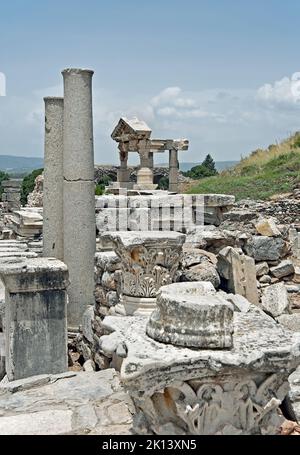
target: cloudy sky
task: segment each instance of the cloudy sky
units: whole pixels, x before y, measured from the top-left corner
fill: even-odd
[[[94,110],[95,160],[99,164],[117,162],[118,155],[110,134],[120,116],[136,116],[146,121],[153,130],[153,138],[189,138],[190,150],[181,154],[181,161],[200,162],[208,152],[217,160],[235,160],[259,147],[265,147],[300,129],[300,86],[299,32],[300,0],[179,0],[40,0],[0,0],[0,71],[6,75],[6,96],[0,96],[0,154],[31,156],[43,156],[43,96],[62,95],[62,81],[61,70],[66,67],[82,67],[95,69],[93,84]],[[166,161],[167,156],[160,156],[157,161]]]

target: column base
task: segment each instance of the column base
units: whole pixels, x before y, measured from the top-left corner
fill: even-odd
[[[123,295],[121,298],[121,303],[125,310],[125,314],[128,316],[150,316],[156,308],[156,298],[135,297],[131,296]]]

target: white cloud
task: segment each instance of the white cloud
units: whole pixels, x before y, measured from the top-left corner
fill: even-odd
[[[271,84],[267,83],[256,90],[242,90],[217,88],[208,90],[189,91],[177,86],[166,87],[154,96],[147,93],[128,92],[120,94],[110,90],[95,86],[93,92],[95,151],[95,162],[100,163],[118,163],[118,154],[116,145],[111,139],[110,135],[116,123],[121,116],[131,117],[136,116],[147,122],[153,131],[153,137],[171,138],[186,137],[190,140],[190,150],[181,157],[186,161],[198,161],[209,152],[217,160],[236,159],[259,147],[264,147],[294,131],[299,129],[300,122],[299,107],[300,89],[299,72]],[[18,155],[43,156],[44,117],[44,106],[43,97],[49,95],[62,96],[62,86],[56,86],[14,97],[10,95],[0,98],[0,134],[2,145],[0,152]],[[167,160],[166,155],[156,156],[156,162]]]
[[[286,105],[300,105],[300,73],[295,73],[290,77],[284,77],[280,80],[276,81],[272,84],[268,83],[259,88],[257,92],[257,96],[258,100],[262,101],[268,104],[273,105],[279,104]]]
[[[196,99],[185,95],[180,87],[168,87],[163,90],[157,95],[151,99],[147,109],[149,110],[152,108],[153,117],[165,117],[177,119],[182,119],[197,118],[199,119],[213,116],[217,119],[217,115],[208,112],[202,109]]]
[[[155,107],[165,104],[174,102],[181,92],[181,88],[177,87],[168,87],[160,92],[157,96],[153,97],[151,101],[151,104]]]

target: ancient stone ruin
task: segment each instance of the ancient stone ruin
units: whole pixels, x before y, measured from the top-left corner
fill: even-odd
[[[281,434],[288,422],[295,428],[300,417],[300,228],[297,211],[299,200],[280,201],[282,210],[274,211],[272,204],[255,201],[235,202],[234,196],[218,194],[189,195],[178,193],[178,151],[188,150],[188,140],[151,140],[151,130],[142,120],[121,118],[111,136],[118,144],[120,158],[117,182],[108,186],[103,196],[95,196],[92,97],[92,70],[69,68],[63,71],[64,98],[45,96],[45,162],[44,177],[39,176],[27,207],[19,206],[19,188],[13,180],[6,181],[0,224],[0,434],[44,434],[253,435]],[[153,180],[153,154],[169,150],[169,190],[157,190]],[[135,185],[130,178],[127,162],[129,152],[138,152],[140,159]]]
[[[153,182],[154,153],[160,153],[169,150],[169,191],[178,192],[178,167],[179,169],[178,154],[178,150],[188,150],[189,144],[187,139],[171,140],[150,139],[152,131],[144,121],[141,121],[136,118],[129,120],[125,118],[121,118],[118,124],[113,131],[111,136],[118,144],[120,160],[117,183],[111,186],[113,190],[120,188],[139,190],[154,190],[157,186]],[[130,179],[130,173],[127,168],[128,152],[138,152],[140,160],[140,166],[137,175],[137,184],[133,185]]]

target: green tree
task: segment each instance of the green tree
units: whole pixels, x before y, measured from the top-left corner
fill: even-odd
[[[42,174],[43,170],[43,168],[39,169],[37,169],[31,172],[31,173],[24,177],[21,188],[21,203],[22,205],[26,205],[28,196],[33,190],[35,185],[35,180],[38,175]]]
[[[109,184],[112,180],[109,176],[105,175],[103,175],[103,177],[98,180],[96,184],[95,191],[95,195],[100,195],[104,194],[105,190],[105,187],[109,185]]]
[[[164,176],[160,178],[158,182],[158,188],[163,190],[167,190],[169,187],[169,178],[166,176]]]
[[[9,179],[9,175],[3,171],[0,170],[0,197],[1,197],[3,192],[2,181],[7,180]]]
[[[213,176],[218,174],[217,169],[216,171],[215,163],[213,159],[209,153],[201,164],[193,167],[188,171],[183,173],[186,177],[189,177],[196,180],[201,178]]]
[[[217,173],[216,166],[215,168],[215,163],[213,159],[209,153],[201,164],[210,171],[211,171],[211,175],[216,175]]]

